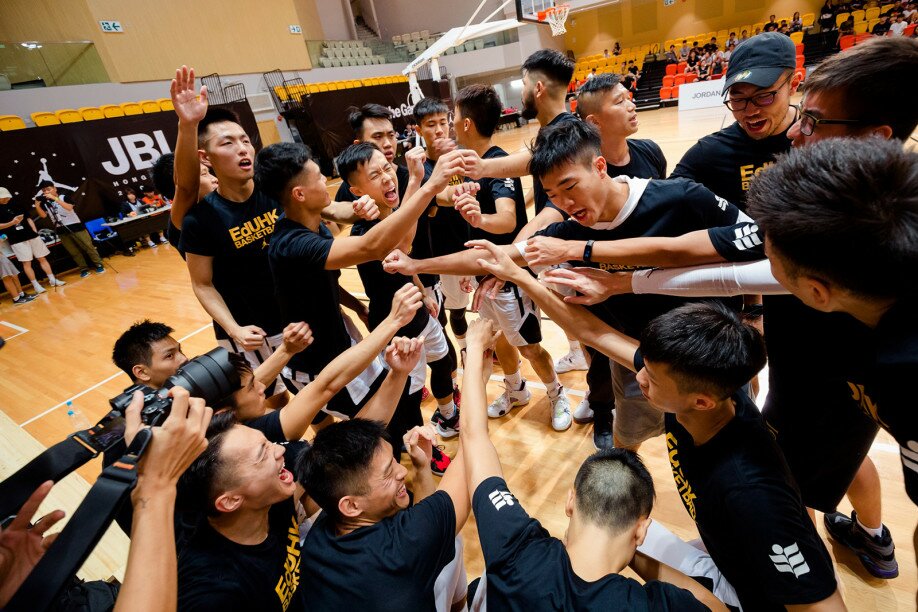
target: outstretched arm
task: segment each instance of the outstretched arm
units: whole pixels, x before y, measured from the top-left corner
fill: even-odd
[[[487,241],[473,241],[469,243],[481,256],[479,263],[487,272],[502,279],[514,282],[554,321],[571,336],[593,347],[627,368],[634,370],[634,359],[638,346],[638,341],[610,327],[584,308],[566,303],[536,279],[514,264],[499,247]]]
[[[319,411],[325,405],[373,361],[399,329],[410,321],[422,304],[421,293],[414,285],[406,284],[395,295],[390,313],[376,329],[360,342],[346,350],[325,367],[315,380],[300,390],[286,406],[280,410],[280,421],[285,437],[289,440],[301,439],[312,421]]]
[[[400,273],[408,276],[421,273],[434,274],[450,274],[464,276],[480,275],[487,273],[479,264],[478,260],[481,254],[471,250],[462,251],[443,256],[424,259],[413,259],[399,250],[394,250],[385,257],[383,264],[385,270],[390,273]],[[496,247],[504,252],[515,262],[524,265],[526,264],[515,245],[503,245]]]
[[[380,421],[387,424],[391,419],[402,397],[408,377],[420,358],[425,339],[421,338],[394,338],[386,351],[385,358],[390,370],[383,383],[372,397],[357,414],[357,418]]]
[[[175,149],[174,172],[175,194],[170,211],[171,222],[176,228],[181,228],[185,215],[196,202],[199,191],[201,166],[197,153],[197,126],[206,113],[208,106],[208,94],[206,86],[202,86],[198,97],[194,91],[195,80],[194,69],[183,66],[178,69],[170,87],[170,93],[176,113],[179,119],[178,134]]]

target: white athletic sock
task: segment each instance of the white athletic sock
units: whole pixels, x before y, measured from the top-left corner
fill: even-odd
[[[16,297],[25,297],[25,295],[26,295],[24,291],[20,291],[19,295]]]
[[[466,342],[465,337],[461,337],[456,339],[460,349],[466,349]]]
[[[37,279],[33,281],[31,281],[33,287],[36,291],[40,291],[43,289]]]
[[[438,409],[440,413],[445,419],[449,419],[453,417],[456,411],[456,407],[454,402],[451,398],[446,404],[438,404]]]
[[[580,342],[576,340],[570,340],[569,338],[569,346],[570,352],[579,352],[582,350]]]
[[[880,538],[882,537],[883,527],[882,523],[878,528],[870,528],[864,525],[857,516],[855,519],[858,526],[862,529],[867,533],[874,537]]]
[[[546,390],[547,394],[550,399],[554,399],[559,396],[562,391],[563,391],[563,387],[556,375],[552,382],[546,384]]]
[[[54,275],[52,274],[47,275],[47,276],[50,282],[52,283],[56,282],[56,279]]]
[[[504,379],[507,385],[512,391],[517,391],[521,389],[522,383],[522,379],[519,369],[516,373],[510,374],[505,374]]]

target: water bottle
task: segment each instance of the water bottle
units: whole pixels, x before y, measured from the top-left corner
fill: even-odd
[[[79,409],[74,406],[72,401],[66,401],[67,415],[71,424],[71,428],[75,431],[80,431],[91,428],[92,425]]]

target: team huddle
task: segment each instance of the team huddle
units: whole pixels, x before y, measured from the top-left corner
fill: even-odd
[[[397,164],[397,135],[387,108],[373,104],[348,111],[356,140],[336,158],[342,183],[334,200],[307,146],[282,142],[256,152],[237,118],[194,89],[194,71],[179,69],[171,90],[180,128],[174,156],[160,160],[155,174],[161,192],[174,196],[169,237],[186,259],[193,289],[240,376],[241,388],[214,408],[206,448],[179,481],[177,533],[179,610],[370,610],[845,609],[830,554],[815,527],[818,510],[832,539],[854,550],[869,572],[880,579],[899,575],[892,535],[883,524],[879,473],[867,454],[880,427],[900,445],[906,492],[918,505],[918,421],[909,399],[911,377],[918,373],[918,155],[904,146],[918,123],[918,40],[883,37],[827,59],[808,76],[800,106],[790,104],[798,85],[794,44],[784,34],[762,33],[735,49],[723,84],[726,103],[737,122],[698,141],[668,175],[664,153],[654,141],[638,139],[636,109],[618,75],[599,74],[581,86],[576,116],[564,104],[574,64],[560,52],[540,49],[523,63],[523,117],[541,124],[532,147],[510,154],[492,142],[503,107],[493,87],[475,84],[460,90],[452,103],[423,98],[413,111],[424,146],[412,147]],[[592,421],[595,452],[581,464],[564,505],[569,524],[563,540],[551,536],[511,492],[487,424],[532,401],[520,359],[525,357],[546,390],[552,430]],[[187,360],[165,324],[142,322],[129,329],[116,343],[114,361],[136,382],[158,386]],[[653,519],[654,484],[638,453],[644,442],[663,434],[679,497],[702,539],[686,543]],[[574,408],[542,341],[543,315],[565,330],[574,353],[584,347],[588,396]],[[468,585],[460,532],[474,513],[485,573]],[[341,270],[356,266],[368,305],[339,286]],[[505,390],[489,404],[485,389],[494,359],[503,373]],[[770,387],[762,411],[753,400],[767,359]],[[532,175],[536,215],[529,220],[521,177]],[[437,448],[437,437],[460,440],[453,458]],[[437,403],[427,424],[420,406],[429,393]],[[850,516],[835,511],[845,494],[855,509]],[[619,574],[629,566],[642,582]],[[413,474],[399,460],[407,453]]]

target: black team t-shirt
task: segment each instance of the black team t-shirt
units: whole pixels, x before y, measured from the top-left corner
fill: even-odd
[[[442,256],[466,250],[465,244],[469,239],[469,225],[453,206],[437,206],[435,197],[431,202],[427,218],[428,232],[431,256]],[[428,159],[424,163],[425,173],[423,181],[425,182],[430,178],[436,163]],[[459,185],[465,180],[461,177],[455,175],[449,182],[449,186]],[[420,225],[417,231],[421,231]]]
[[[225,199],[215,190],[191,208],[184,218],[179,248],[184,252],[213,258],[213,285],[222,297],[234,319],[240,325],[258,325],[270,336],[280,333],[283,327],[280,320],[268,259],[268,247],[280,210],[275,201],[256,189],[246,202],[235,202]],[[215,332],[218,339],[229,339],[228,333],[214,321]]]
[[[297,516],[293,500],[289,499],[274,505],[269,512],[269,534],[262,543],[254,545],[242,545],[225,538],[204,521],[191,539],[178,558],[178,610],[185,612],[220,610],[224,612],[248,612],[252,610],[291,612],[305,610],[301,574],[301,555]],[[307,569],[303,575],[311,572]]]
[[[757,408],[742,388],[731,397],[735,407],[735,417],[707,442],[698,446],[673,413],[666,413],[664,420],[667,447],[674,480],[684,506],[695,523],[702,540],[714,563],[734,588],[742,606],[749,610],[784,610],[787,605],[815,603],[832,595],[837,587],[831,559],[808,514],[782,454],[765,425]],[[644,365],[640,352],[635,355],[635,366],[639,371]]]
[[[33,239],[38,236],[29,223],[29,210],[22,206],[15,204],[11,201],[5,205],[0,205],[0,223],[9,223],[13,221],[16,216],[23,215],[22,219],[18,224],[0,229],[0,234],[5,234],[10,245],[17,244]]]
[[[357,269],[369,300],[369,327],[372,331],[389,315],[393,297],[398,290],[407,283],[412,283],[412,278],[398,273],[392,274],[386,273],[380,260],[374,260],[358,264]],[[405,326],[399,330],[398,335],[410,337],[417,337],[421,335],[430,318],[427,309],[422,307],[416,311],[414,318]],[[380,223],[380,219],[370,221],[361,219],[351,227],[351,236],[362,236],[375,226]]]
[[[509,232],[502,234],[495,234],[489,233],[482,229],[469,226],[469,239],[484,239],[500,245],[511,244],[513,239],[527,223],[526,205],[521,182],[519,178],[483,178],[478,181],[480,189],[476,196],[483,216],[497,213],[496,204],[498,199],[506,198],[514,200],[514,208],[516,219],[515,227]],[[481,158],[486,159],[500,158],[508,155],[503,149],[497,146],[491,146]]]
[[[747,217],[731,204],[699,184],[686,180],[651,180],[617,177],[612,180],[628,182],[630,189],[629,197],[614,221],[597,223],[592,227],[586,227],[571,219],[551,225],[536,234],[567,240],[586,240],[605,241],[648,236],[675,237],[692,231],[732,224]],[[614,296],[602,303],[589,307],[592,312],[609,324],[636,338],[651,319],[689,301],[678,297],[642,294]],[[573,261],[574,266],[587,266],[612,271],[628,270],[636,268],[601,263]]]
[[[303,572],[301,591],[312,610],[359,610],[363,612],[398,610],[435,611],[434,585],[439,574],[455,555],[455,510],[448,493],[438,491],[409,508],[403,510],[373,525],[359,528],[345,535],[337,535],[334,522],[324,511],[318,518],[306,538],[303,548],[303,565],[309,570]]]
[[[625,139],[629,150],[630,159],[628,164],[621,166],[607,165],[607,174],[611,176],[625,175],[632,177],[651,179],[666,179],[667,161],[659,145],[650,139]]]
[[[792,145],[785,132],[759,140],[751,138],[736,122],[727,127],[702,138],[688,150],[673,171],[669,178],[687,178],[702,184],[713,192],[738,206],[741,210],[745,210],[746,193],[754,176],[774,164],[777,156],[788,151]]]
[[[543,187],[541,182],[538,177],[533,176],[534,205],[536,215],[542,211],[550,202],[549,198]],[[551,126],[570,121],[579,121],[578,117],[572,113],[568,112],[562,112],[554,118],[547,124]]]
[[[617,574],[611,574],[592,582],[587,582],[575,574],[563,543],[549,534],[536,519],[531,518],[512,494],[502,477],[490,477],[482,482],[475,491],[472,499],[487,576],[486,592],[488,609],[527,612],[534,610],[580,611],[643,610],[701,611],[707,609],[688,591],[663,582],[652,581],[643,585],[633,579]]]
[[[303,321],[309,325],[313,335],[313,342],[307,349],[296,354],[288,364],[291,369],[315,376],[338,355],[349,348],[351,343],[341,315],[338,279],[341,271],[325,269],[325,263],[332,246],[333,238],[329,230],[320,222],[318,233],[282,215],[277,222],[269,251],[270,269],[274,279],[274,285],[282,319],[285,323]]]

